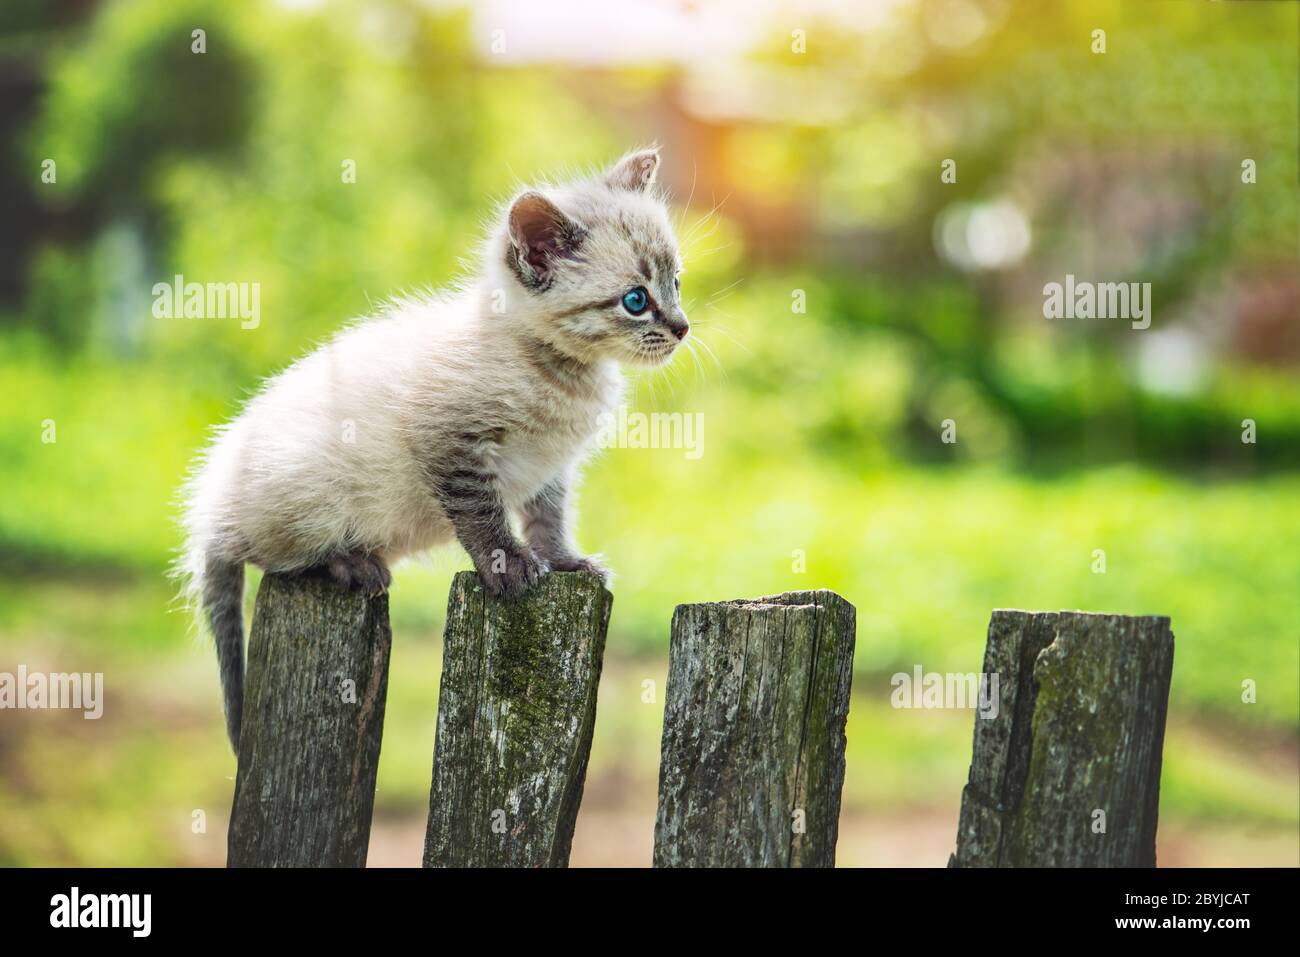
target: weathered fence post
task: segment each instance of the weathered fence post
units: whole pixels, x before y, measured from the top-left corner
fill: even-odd
[[[991,617],[983,673],[998,676],[998,709],[995,717],[976,717],[970,778],[963,792],[956,849],[949,866],[1067,866],[1154,867],[1161,758],[1174,647],[1169,619],[1068,612],[1048,613],[996,610]]]
[[[845,726],[849,704],[855,636],[855,608],[835,593],[823,590],[747,600],[678,606],[673,617],[663,734],[654,853],[654,866],[830,867],[834,862],[844,770]]]
[[[594,726],[598,687],[612,598],[597,576],[583,573],[552,573],[522,599],[498,599],[487,594],[475,572],[457,573],[449,594],[429,814],[423,866],[566,867],[583,788]]]
[[[265,575],[259,589],[251,632],[236,785],[228,841],[228,866],[362,867],[366,860],[383,723],[391,638],[386,595],[371,597],[341,591],[331,583],[313,577]]]

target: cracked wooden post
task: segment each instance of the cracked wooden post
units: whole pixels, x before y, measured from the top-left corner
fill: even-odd
[[[1161,759],[1174,647],[1169,619],[1069,612],[1049,613],[996,610],[991,617],[983,673],[998,676],[996,717],[976,717],[969,780],[963,792],[956,849],[950,867],[1154,867]]]
[[[574,826],[583,790],[595,719],[598,686],[612,598],[597,576],[584,573],[549,573],[529,595],[517,600],[488,596],[475,572],[457,573],[451,586],[445,636],[429,814],[423,861],[425,867],[567,867]]]
[[[855,608],[835,593],[823,590],[747,600],[678,606],[673,617],[663,733],[654,852],[655,867],[831,867],[834,863],[845,760],[845,726],[849,705],[855,637]]]
[[[247,675],[234,801],[228,838],[228,866],[362,867],[366,861],[383,724],[391,637],[387,595],[372,597],[342,591],[324,579],[265,575],[259,588],[249,643]]]

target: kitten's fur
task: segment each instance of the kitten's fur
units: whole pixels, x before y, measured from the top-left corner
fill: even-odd
[[[622,396],[619,362],[654,366],[667,360],[688,330],[678,291],[679,253],[664,200],[652,186],[659,161],[656,149],[631,153],[600,177],[523,191],[510,202],[486,246],[480,278],[451,294],[398,301],[371,320],[355,325],[272,379],[218,435],[186,486],[184,523],[188,541],[180,565],[191,597],[201,602],[217,644],[230,740],[238,751],[243,685],[243,563],[251,562],[270,572],[320,571],[344,586],[381,592],[390,582],[388,563],[457,537],[493,593],[520,594],[551,569],[605,572],[596,560],[582,556],[573,542],[571,497],[578,469],[600,424]],[[650,308],[635,318],[622,305],[623,294],[639,285],[649,292]],[[510,527],[517,516],[524,540]]]

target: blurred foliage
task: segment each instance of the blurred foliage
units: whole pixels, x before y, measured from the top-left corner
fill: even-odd
[[[175,774],[206,780],[223,759],[213,668],[191,642],[160,575],[178,541],[172,500],[192,456],[260,381],[387,296],[461,277],[495,208],[522,180],[586,169],[641,141],[662,140],[688,267],[683,290],[700,342],[694,355],[635,381],[633,408],[705,413],[705,453],[611,449],[591,465],[582,499],[581,541],[618,569],[610,658],[661,663],[674,604],[814,586],[837,589],[859,607],[858,690],[875,694],[894,670],[976,670],[991,607],[1068,608],[1171,616],[1178,646],[1164,804],[1176,816],[1295,827],[1295,787],[1204,735],[1205,724],[1293,746],[1300,709],[1300,325],[1297,5],[926,0],[884,6],[872,30],[807,19],[808,54],[792,57],[784,14],[748,55],[680,67],[489,62],[482,23],[467,8],[405,0],[363,3],[19,2],[0,8],[0,211],[0,462],[0,659],[102,658],[140,686],[113,745],[87,747],[88,728],[15,756],[1,793],[0,860],[141,863],[187,857],[170,828],[186,829],[193,796]],[[427,783],[428,717],[446,580],[465,556],[451,550],[400,571],[392,611],[423,677],[392,683],[380,809],[417,810]],[[967,715],[920,724],[871,700],[852,717],[850,758],[876,770],[849,781],[846,801],[858,807],[956,801],[970,746]],[[1065,276],[1153,283],[1154,326],[1042,319],[1042,283]],[[260,283],[261,324],[152,318],[150,288],[180,272],[189,280]],[[1024,217],[1028,247],[989,269],[963,262],[946,225],[993,208]],[[594,769],[657,730],[657,716],[602,696],[602,727],[618,729]],[[81,801],[102,815],[97,848],[68,816]],[[143,792],[165,825],[145,835],[130,823]],[[71,789],[48,778],[89,751],[97,756]],[[1240,183],[1242,158],[1257,161],[1259,183]],[[938,442],[941,421],[958,422],[957,444]],[[1244,418],[1258,422],[1258,445],[1240,442]],[[957,158],[957,183],[940,182],[940,162]],[[1258,704],[1241,703],[1245,678],[1259,681]],[[1088,49],[1095,28],[1107,29],[1108,53]],[[57,183],[40,181],[43,159],[57,158]],[[205,30],[207,53],[189,52],[195,27]],[[1093,573],[1094,549],[1106,551],[1106,574]]]

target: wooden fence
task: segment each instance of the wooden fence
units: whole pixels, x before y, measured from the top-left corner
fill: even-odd
[[[672,619],[653,859],[654,866],[826,867],[834,865],[856,626],[854,606],[830,591],[809,591],[749,600],[679,606]],[[997,676],[996,708],[976,712],[972,762],[950,866],[1153,866],[1161,755],[1173,648],[1168,619],[995,610],[990,626],[983,673]],[[594,575],[552,573],[524,600],[488,596],[473,572],[455,576],[448,605],[424,866],[567,866],[596,721],[597,695],[612,598]],[[386,598],[341,593],[321,581],[267,575],[259,590],[251,633],[243,729],[228,846],[229,866],[364,866],[383,723],[390,641]]]

